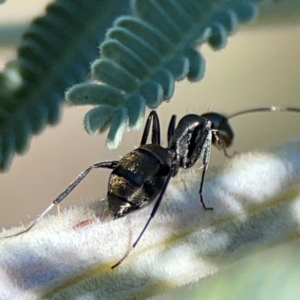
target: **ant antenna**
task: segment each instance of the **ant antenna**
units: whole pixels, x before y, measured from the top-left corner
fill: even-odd
[[[272,105],[270,106],[260,106],[254,107],[247,109],[241,110],[233,113],[227,116],[227,119],[230,119],[237,116],[244,114],[258,112],[293,112],[300,113],[300,107],[284,106],[278,106]]]
[[[232,128],[228,120],[237,116],[250,113],[261,112],[293,112],[300,113],[300,107],[287,106],[283,105],[282,106],[270,105],[264,105],[262,106],[256,106],[241,110],[228,115],[223,115],[218,113],[212,112],[203,114],[202,117],[209,119],[214,125],[214,127],[217,131],[218,138],[215,136],[212,137],[212,142],[218,149],[223,150],[225,157],[233,157],[227,153],[226,149],[232,144],[234,137],[234,133]]]

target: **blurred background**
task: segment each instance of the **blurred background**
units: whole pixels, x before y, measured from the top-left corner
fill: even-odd
[[[169,120],[172,114],[177,114],[179,118],[188,113],[204,113],[210,111],[229,113],[257,105],[300,105],[300,10],[285,10],[281,7],[290,7],[283,2],[297,3],[292,0],[273,4],[273,10],[266,9],[259,19],[250,25],[240,26],[238,32],[229,38],[227,47],[219,52],[213,52],[208,46],[204,46],[201,51],[206,61],[206,75],[200,83],[190,83],[185,80],[176,84],[175,95],[169,103],[165,103],[157,109],[162,125],[162,136],[166,146],[166,133]],[[139,145],[142,131],[128,132],[124,135],[122,145],[116,150],[108,150],[105,146],[106,135],[88,136],[83,127],[83,116],[90,107],[66,107],[62,113],[63,117],[60,123],[54,127],[48,127],[39,135],[33,138],[29,151],[24,156],[16,156],[8,173],[0,174],[1,199],[0,204],[0,227],[9,227],[29,222],[56,198],[81,171],[93,163],[106,160],[116,160]],[[231,122],[237,137],[229,153],[250,151],[254,148],[287,140],[294,136],[299,136],[300,114],[292,113],[258,113],[238,117]],[[16,46],[21,35],[32,18],[41,14],[49,0],[10,0],[0,7],[0,64],[3,69],[6,62],[14,58]],[[94,170],[60,206],[65,207],[105,197],[109,170]],[[215,149],[211,156],[210,165],[219,164],[227,158]],[[284,17],[276,14],[279,10]]]

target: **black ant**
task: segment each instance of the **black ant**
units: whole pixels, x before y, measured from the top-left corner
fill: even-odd
[[[51,204],[42,214],[25,229],[15,234],[4,238],[20,235],[28,231],[56,205],[60,203],[88,174],[92,169],[101,168],[107,168],[113,170],[109,177],[107,197],[109,209],[115,220],[132,212],[140,209],[155,201],[152,211],[144,227],[130,249],[126,253],[112,268],[119,266],[138,243],[158,209],[171,177],[176,176],[180,168],[186,169],[192,167],[201,156],[203,165],[199,191],[200,200],[205,211],[214,209],[205,205],[202,194],[202,189],[207,168],[212,144],[216,145],[227,156],[226,148],[232,144],[234,134],[228,120],[239,115],[255,112],[278,111],[300,112],[300,108],[281,106],[264,106],[243,110],[226,117],[220,114],[212,112],[201,115],[192,114],[184,115],[176,127],[176,115],[171,116],[167,135],[168,145],[167,149],[161,146],[159,117],[155,111],[151,111],[147,119],[139,148],[134,150],[127,154],[119,161],[98,162],[90,166],[79,175]],[[146,144],[150,130],[151,122],[152,126],[151,144]]]

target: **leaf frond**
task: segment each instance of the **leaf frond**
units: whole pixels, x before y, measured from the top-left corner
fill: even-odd
[[[170,99],[174,92],[175,82],[186,78],[191,81],[197,81],[203,78],[205,69],[205,61],[201,54],[195,48],[206,42],[215,50],[223,49],[227,42],[227,36],[235,32],[238,22],[249,22],[257,16],[257,3],[262,1],[254,0],[239,1],[235,0],[191,0],[187,1],[173,0],[160,1],[156,0],[133,0],[132,5],[132,15],[117,18],[112,28],[107,31],[104,42],[100,45],[100,58],[93,62],[91,68],[92,78],[96,83],[101,82],[105,93],[97,92],[93,85],[89,83],[80,85],[80,93],[77,93],[77,87],[69,90],[66,94],[67,101],[73,104],[90,104],[109,105],[116,108],[115,113],[118,114],[125,109],[127,111],[129,127],[133,129],[139,128],[143,122],[145,105],[152,109],[157,108],[162,102]],[[107,146],[111,148],[116,147],[121,140],[125,126],[122,131],[113,120],[113,115],[110,120],[111,125],[108,135]],[[91,134],[98,130],[103,133],[103,126],[107,127],[107,120],[104,125],[101,121],[98,128],[90,125],[95,117],[95,110],[90,110],[85,117],[86,130]],[[120,90],[117,96],[118,103],[116,106],[116,90]],[[111,139],[113,135],[115,139],[113,143]],[[92,99],[89,103],[86,98]],[[105,97],[105,103],[101,103]]]
[[[89,72],[89,63],[96,58],[100,41],[104,38],[106,29],[111,26],[115,16],[126,13],[129,8],[129,1],[107,0],[102,1],[94,0],[87,1],[75,0],[58,0],[48,6],[44,15],[35,19],[24,34],[18,49],[18,56],[15,62],[8,64],[5,70],[0,75],[0,170],[7,170],[15,152],[21,154],[25,152],[29,145],[31,134],[37,134],[48,124],[52,125],[58,122],[65,90],[74,84],[85,80]],[[120,104],[117,99],[114,105]],[[104,103],[97,101],[93,104]],[[116,91],[113,97],[116,98]],[[92,98],[88,99],[93,102]]]

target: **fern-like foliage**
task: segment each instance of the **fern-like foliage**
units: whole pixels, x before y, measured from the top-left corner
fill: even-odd
[[[112,28],[107,31],[105,39],[100,48],[100,57],[92,65],[92,78],[94,82],[76,85],[69,90],[66,95],[67,101],[75,105],[91,104],[96,106],[86,114],[84,122],[87,132],[91,134],[98,130],[102,132],[110,126],[107,141],[108,148],[115,148],[119,143],[127,123],[132,130],[140,127],[143,121],[146,105],[150,108],[156,108],[164,101],[169,100],[174,92],[175,81],[186,78],[191,81],[198,81],[204,76],[205,60],[195,48],[206,41],[215,51],[226,46],[227,36],[233,33],[236,29],[238,22],[248,22],[257,16],[257,8],[256,4],[263,1],[256,0],[133,0],[132,5],[133,16],[125,16],[117,18]]]
[[[74,84],[85,80],[89,72],[89,63],[97,57],[97,48],[104,36],[106,30],[117,16],[129,12],[129,1],[123,0],[91,0],[87,1],[77,0],[57,0],[56,2],[48,6],[44,16],[36,18],[23,36],[21,43],[18,49],[18,58],[14,63],[10,63],[0,75],[0,170],[6,170],[10,163],[15,152],[22,153],[27,149],[31,135],[39,133],[46,124],[55,124],[59,118],[60,106],[66,89]]]

